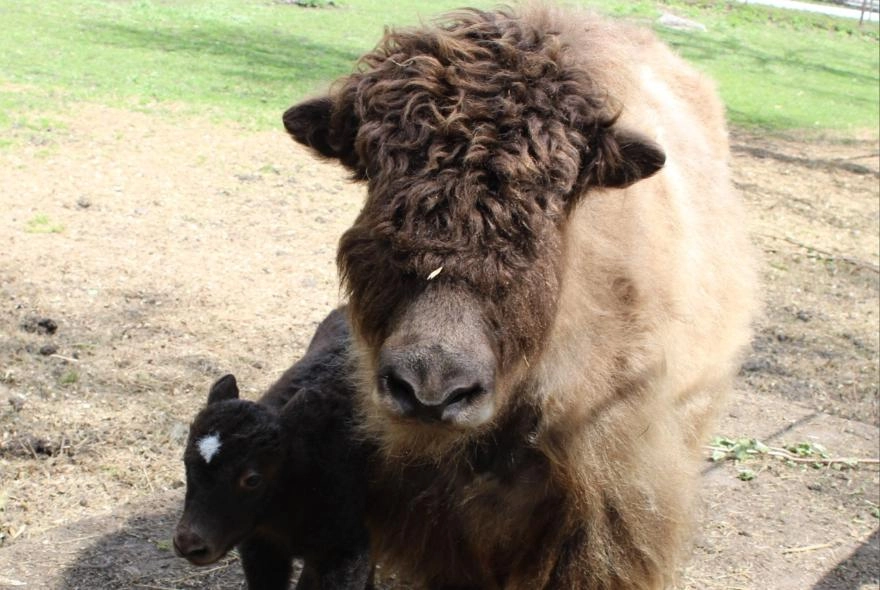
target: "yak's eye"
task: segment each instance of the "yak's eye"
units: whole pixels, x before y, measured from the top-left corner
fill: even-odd
[[[247,471],[240,477],[239,484],[242,489],[249,491],[253,491],[261,485],[262,481],[262,477],[257,473],[253,471]]]

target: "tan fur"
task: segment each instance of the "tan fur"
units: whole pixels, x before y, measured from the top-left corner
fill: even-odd
[[[375,198],[397,198],[393,183],[416,173],[402,153],[363,138],[379,125],[358,132],[357,151],[334,155],[370,181],[371,199],[340,251],[344,274],[351,289],[364,393],[361,402],[365,433],[384,447],[374,468],[370,516],[377,556],[389,566],[428,588],[506,589],[660,590],[672,586],[693,528],[698,451],[723,400],[749,338],[756,279],[741,206],[731,186],[723,110],[712,84],[645,31],[593,15],[528,5],[517,12],[535,31],[552,31],[541,50],[578,74],[595,94],[598,123],[591,128],[600,142],[581,149],[602,158],[604,128],[632,129],[659,144],[667,156],[660,172],[623,189],[602,187],[603,172],[555,166],[552,159],[582,139],[573,132],[565,136],[556,120],[546,123],[550,158],[541,159],[541,146],[532,146],[543,191],[578,189],[578,194],[549,198],[545,209],[529,212],[537,252],[515,251],[516,239],[498,243],[514,252],[507,258],[492,254],[493,271],[482,271],[479,247],[451,253],[400,243],[399,228],[370,222]],[[396,315],[382,316],[383,297],[394,297],[390,310],[402,309],[421,287],[406,276],[425,276],[443,263],[445,280],[459,279],[471,285],[493,322],[526,326],[515,354],[501,355],[495,393],[498,411],[491,422],[465,432],[438,425],[415,425],[380,410],[375,391],[377,345],[394,329]],[[524,208],[533,194],[525,154],[520,162],[490,160],[513,186],[509,200],[521,197]],[[368,281],[388,267],[382,252],[397,252],[398,275],[380,275],[396,288],[383,291]],[[361,116],[370,115],[368,100],[351,98],[361,92],[357,75],[348,81],[339,103],[361,104]],[[336,144],[321,144],[294,119],[292,134],[331,156]],[[374,147],[398,165],[387,170],[370,163]],[[337,110],[337,144],[354,133]],[[511,295],[508,301],[492,297],[500,275]],[[456,239],[466,242],[473,233],[457,226]],[[374,235],[377,226],[388,236],[380,249]],[[519,268],[528,289],[516,290]],[[371,166],[386,176],[380,182],[370,175]],[[413,224],[425,222],[413,208]]]
[[[600,540],[614,538],[594,506],[615,501],[632,537],[616,563],[608,563],[608,580],[582,586],[588,588],[664,588],[670,586],[694,513],[692,488],[697,452],[725,395],[750,335],[750,321],[755,305],[755,276],[752,251],[744,231],[744,213],[729,181],[729,161],[722,109],[712,84],[645,32],[587,17],[592,43],[584,50],[597,80],[602,78],[624,108],[619,123],[645,132],[663,146],[668,158],[662,172],[629,188],[592,194],[573,212],[566,234],[563,286],[550,344],[538,363],[536,392],[546,413],[539,444],[555,461],[586,508],[584,522]],[[596,560],[584,555],[587,569]]]

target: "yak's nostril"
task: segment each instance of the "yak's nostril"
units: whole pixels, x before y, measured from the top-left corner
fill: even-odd
[[[389,368],[381,372],[379,380],[379,389],[392,397],[399,406],[403,414],[410,414],[414,412],[420,404],[416,397],[415,389],[414,385],[391,368]]]
[[[448,396],[445,398],[444,405],[447,406],[451,406],[461,402],[468,403],[488,391],[480,384],[478,383],[471,386],[457,388],[450,392]]]
[[[464,412],[472,411],[476,403],[491,392],[492,380],[477,379],[464,386],[459,378],[448,381],[440,381],[436,388],[426,388],[422,382],[415,378],[408,378],[405,370],[401,371],[396,366],[385,366],[379,372],[378,385],[380,393],[393,401],[393,411],[399,415],[429,422],[440,421],[453,421]]]
[[[398,347],[385,346],[380,353],[377,376],[377,391],[383,407],[393,415],[429,422],[463,423],[477,415],[490,414],[492,407],[491,402],[494,384],[494,363],[489,353],[481,350],[449,350],[439,345],[411,345]]]

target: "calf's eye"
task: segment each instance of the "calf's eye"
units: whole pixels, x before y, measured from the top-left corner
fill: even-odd
[[[262,481],[262,477],[258,473],[252,472],[247,472],[240,478],[239,483],[240,487],[246,490],[253,490],[257,488],[261,485]]]

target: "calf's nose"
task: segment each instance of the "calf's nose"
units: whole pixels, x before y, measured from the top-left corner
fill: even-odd
[[[377,391],[394,402],[388,405],[394,413],[404,416],[429,421],[452,421],[460,413],[485,396],[491,394],[494,384],[494,367],[487,355],[469,351],[450,352],[438,346],[396,348],[386,347],[380,352]]]
[[[190,560],[197,560],[207,555],[209,553],[206,541],[189,527],[179,526],[176,531],[173,540],[175,552],[179,557],[183,557]]]

